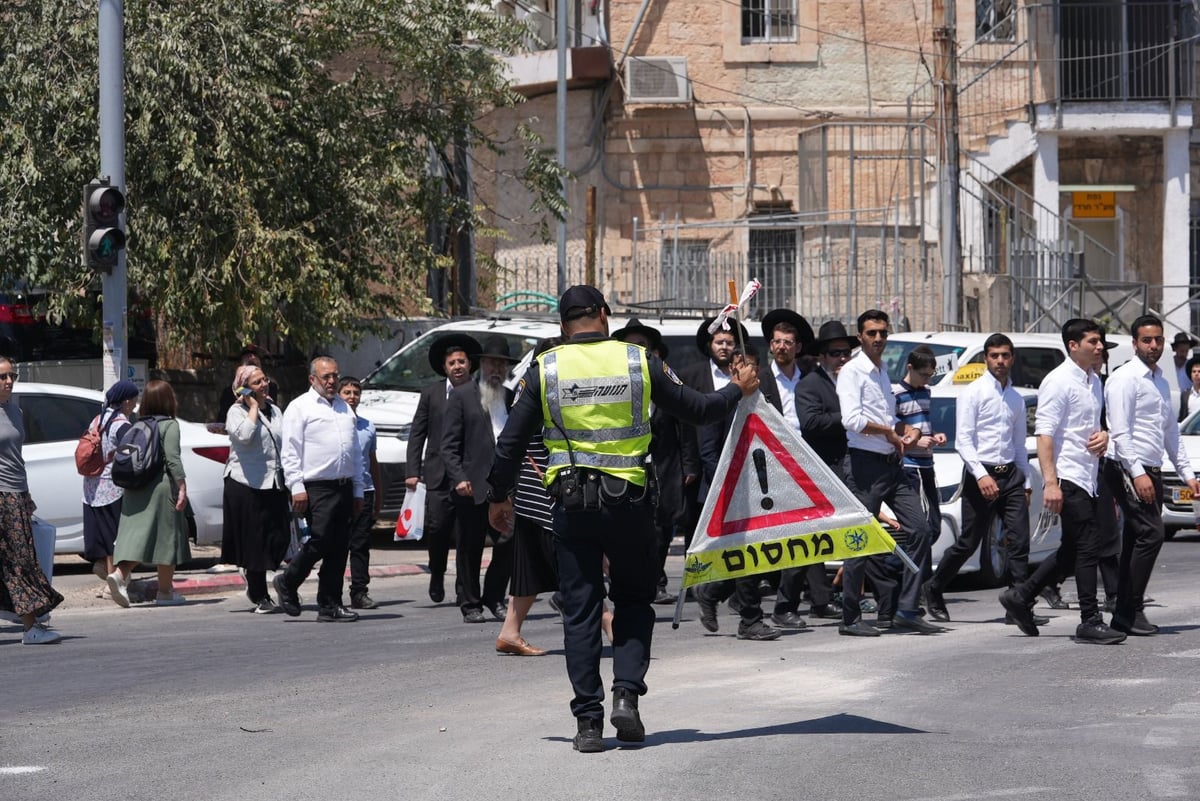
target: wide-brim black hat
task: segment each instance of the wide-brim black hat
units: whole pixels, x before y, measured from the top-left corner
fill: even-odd
[[[493,335],[484,339],[481,350],[478,355],[480,359],[487,357],[502,359],[514,363],[519,362],[521,358],[513,356],[508,342],[503,336]]]
[[[763,337],[769,346],[773,338],[773,331],[776,325],[787,322],[797,330],[797,342],[804,351],[810,351],[816,340],[812,327],[804,317],[789,309],[781,308],[773,310],[764,316],[761,323]]]
[[[832,320],[824,323],[820,326],[816,341],[818,348],[828,342],[847,340],[853,344],[857,339],[849,333],[842,322],[838,320]]]
[[[630,319],[624,327],[615,331],[611,334],[612,338],[623,342],[627,340],[628,336],[635,334],[641,334],[650,342],[650,349],[658,352],[661,358],[666,359],[668,349],[663,340],[661,332],[657,329],[642,323],[635,317]]]
[[[1172,347],[1182,344],[1186,344],[1190,346],[1194,346],[1200,343],[1197,339],[1185,332],[1181,331],[1176,333],[1171,343]]]
[[[709,334],[708,327],[718,318],[714,317],[707,317],[701,324],[697,332],[696,341],[698,349],[705,358],[711,358],[710,343],[715,334]],[[737,332],[733,332],[736,344],[740,348],[743,342],[750,343],[750,335],[744,325],[736,321],[728,320],[732,332],[732,325],[736,324],[741,333],[740,339]]]
[[[471,363],[471,371],[475,370],[478,365],[478,359],[481,349],[480,343],[472,337],[464,333],[454,332],[441,335],[434,340],[429,349],[429,361],[434,372],[443,377],[446,375],[444,362],[447,353],[454,351],[462,351],[466,352]]]

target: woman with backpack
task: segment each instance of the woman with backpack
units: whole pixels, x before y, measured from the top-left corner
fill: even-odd
[[[290,538],[291,507],[280,464],[283,412],[268,395],[270,383],[260,367],[248,363],[237,368],[232,389],[238,399],[228,410],[225,423],[231,446],[224,474],[222,562],[237,565],[245,569],[246,595],[257,614],[269,614],[281,611],[271,598],[267,586],[267,571],[277,570],[286,553]]]
[[[121,607],[129,607],[128,583],[131,572],[141,562],[157,565],[158,588],[156,604],[160,606],[180,605],[186,598],[173,590],[173,578],[176,564],[191,559],[185,510],[187,503],[186,483],[181,456],[179,423],[174,419],[177,409],[177,400],[170,383],[154,379],[146,384],[139,412],[139,420],[122,439],[122,450],[142,421],[154,422],[162,457],[161,470],[146,483],[135,488],[125,487],[114,555],[117,567],[107,578],[113,601]]]
[[[84,557],[93,563],[93,572],[103,581],[114,571],[113,552],[120,519],[123,491],[112,482],[112,458],[116,449],[119,435],[130,423],[129,419],[139,394],[137,386],[129,380],[121,380],[112,385],[105,394],[106,403],[100,414],[89,424],[89,432],[95,432],[99,436],[98,449],[104,467],[98,475],[85,475],[83,482],[83,523]],[[105,596],[110,591],[105,587]]]

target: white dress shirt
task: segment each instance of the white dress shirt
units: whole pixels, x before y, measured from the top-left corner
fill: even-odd
[[[1111,374],[1106,385],[1107,421],[1116,457],[1132,478],[1144,475],[1146,466],[1161,467],[1165,450],[1180,477],[1186,481],[1194,477],[1190,462],[1182,444],[1170,398],[1170,388],[1161,368],[1151,368],[1136,356]]]
[[[986,372],[969,384],[959,397],[956,406],[956,432],[955,447],[970,474],[977,480],[989,474],[985,465],[1014,464],[1024,473],[1026,488],[1032,488],[1026,443],[1027,431],[1026,408],[1022,397],[1015,389],[1011,380],[1003,387],[990,372]]]
[[[772,359],[771,368],[779,390],[779,395],[783,416],[796,431],[800,431],[800,425],[795,404],[795,392],[802,375],[801,371],[797,366],[793,365],[794,378],[789,378],[782,371],[776,362]]]
[[[719,391],[729,384],[731,380],[731,376],[723,371],[716,363],[710,359],[710,370],[712,375],[713,387],[714,391]]]
[[[1039,436],[1052,436],[1056,471],[1059,479],[1069,481],[1095,496],[1097,492],[1098,458],[1087,451],[1087,443],[1093,434],[1101,429],[1100,420],[1103,398],[1102,384],[1094,371],[1085,371],[1069,358],[1045,376],[1038,392],[1038,406],[1035,419],[1035,433]]]
[[[361,466],[361,453],[358,446],[355,414],[339,396],[330,403],[311,386],[309,391],[291,402],[284,413],[281,461],[287,485],[293,494],[306,493],[304,481],[352,479],[355,499],[364,497]]]
[[[1183,391],[1184,401],[1184,419],[1200,409],[1200,392],[1190,386]]]
[[[841,409],[842,421],[847,433],[848,447],[884,454],[895,453],[895,447],[881,435],[862,434],[868,423],[875,423],[894,430],[897,421],[895,399],[887,372],[882,365],[876,366],[864,352],[860,351],[858,355],[848,362],[840,371],[836,387]]]

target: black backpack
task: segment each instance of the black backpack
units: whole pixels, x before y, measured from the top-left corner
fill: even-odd
[[[111,476],[114,484],[124,489],[139,489],[147,486],[158,480],[164,468],[164,457],[158,423],[170,417],[152,415],[141,418],[121,431],[113,458]]]

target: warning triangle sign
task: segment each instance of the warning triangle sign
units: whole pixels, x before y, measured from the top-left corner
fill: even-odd
[[[826,464],[814,453],[776,409],[757,394],[740,403],[724,447],[685,562],[684,586],[816,563],[894,551],[896,543]]]

